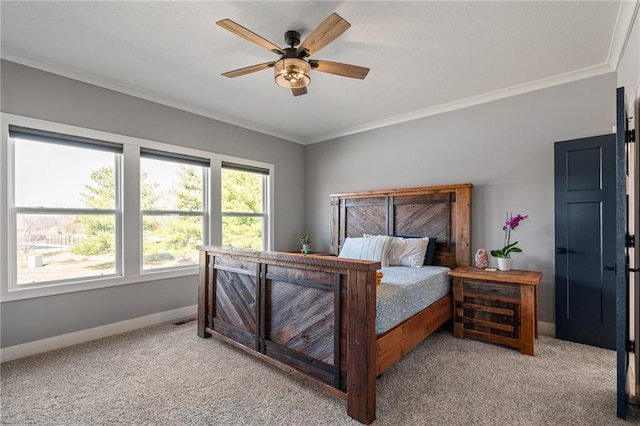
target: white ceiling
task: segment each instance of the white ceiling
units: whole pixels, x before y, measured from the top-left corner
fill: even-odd
[[[95,2],[17,2],[1,0],[1,54],[3,58],[305,144],[386,125],[615,70],[638,1],[571,1],[501,2],[417,1],[409,2],[319,1]],[[303,38],[334,11],[353,25],[344,34],[310,58],[361,65],[371,69],[365,81],[312,71],[312,81],[305,96],[293,97],[290,91],[275,85],[271,69],[231,79],[220,76],[222,72],[277,59],[276,55],[215,25],[216,21],[229,18],[279,46],[286,47],[283,37],[285,30],[299,30]]]

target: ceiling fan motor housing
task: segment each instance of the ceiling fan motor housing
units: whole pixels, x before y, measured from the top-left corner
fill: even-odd
[[[300,33],[296,31],[291,30],[285,32],[284,39],[286,44],[292,47],[294,47],[300,44]]]

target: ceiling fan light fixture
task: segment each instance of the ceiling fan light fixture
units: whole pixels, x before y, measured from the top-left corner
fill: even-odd
[[[286,88],[295,89],[306,87],[310,82],[310,77],[311,65],[306,61],[299,58],[282,58],[274,64],[274,69],[275,81],[278,85]]]

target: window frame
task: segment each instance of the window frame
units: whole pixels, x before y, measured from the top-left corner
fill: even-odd
[[[210,230],[210,212],[208,208],[209,203],[210,159],[205,159],[208,160],[205,167],[204,161],[198,166],[203,167],[202,173],[203,185],[202,203],[203,207],[201,211],[177,210],[159,209],[147,210],[139,209],[140,213],[140,220],[142,225],[145,217],[162,216],[195,217],[201,217],[203,222],[202,233],[204,244],[207,240],[205,236],[210,235],[209,228]],[[143,274],[157,272],[164,270],[188,269],[193,267],[193,265],[188,265],[169,267],[149,268],[145,270],[144,263],[144,239],[143,230],[141,225],[140,246],[141,252],[140,272]],[[162,153],[155,150],[153,154],[148,156],[141,150],[139,158],[152,158],[163,161],[172,161],[178,164],[190,164],[188,159],[181,160],[180,155],[171,155],[174,153]]]
[[[265,251],[273,248],[273,180],[275,165],[178,145],[164,143],[5,113],[0,113],[0,290],[0,302],[25,299],[173,278],[198,275],[198,265],[183,267],[142,270],[142,212],[140,208],[140,149],[149,149],[209,159],[210,163],[208,181],[205,185],[205,224],[203,232],[204,244],[220,245],[222,241],[221,180],[222,162],[229,162],[269,170],[269,175],[263,193],[266,200],[265,207],[267,231],[263,237]],[[9,210],[14,207],[12,189],[14,185],[14,158],[9,133],[9,125],[38,129],[77,137],[101,140],[123,145],[121,163],[121,180],[120,209],[116,208],[116,219],[121,225],[116,237],[120,247],[121,275],[60,281],[15,288],[16,277],[16,224],[10,222],[15,213]],[[45,211],[38,208],[39,214]]]
[[[23,289],[77,282],[107,278],[122,277],[122,236],[118,231],[122,226],[121,208],[122,204],[122,146],[118,144],[108,144],[113,146],[108,151],[115,154],[113,163],[115,179],[114,207],[110,209],[100,209],[77,207],[19,207],[15,205],[15,164],[9,170],[12,184],[7,189],[9,204],[8,218],[10,222],[10,230],[11,238],[7,241],[8,247],[9,280],[7,284],[9,292]],[[31,284],[17,284],[17,277],[17,219],[19,214],[56,215],[76,215],[95,216],[106,215],[113,216],[115,228],[115,252],[114,256],[115,272],[105,275],[96,275],[89,277],[79,277],[62,280],[54,280]],[[44,135],[44,139],[37,142],[64,145],[68,143],[76,145],[78,149],[101,151],[100,145],[104,145],[103,141],[90,139],[79,141],[72,134],[65,142],[64,138],[68,135]],[[30,133],[19,128],[27,126],[15,126],[9,123],[8,130],[9,134],[12,127],[17,127],[16,132],[27,140]],[[14,141],[8,144],[11,160],[15,162]],[[36,140],[43,137],[41,129],[33,134]],[[55,141],[60,137],[60,142]],[[58,133],[48,131],[48,133]]]
[[[246,212],[221,211],[221,221],[226,217],[237,217],[241,218],[246,217],[258,217],[263,219],[262,228],[263,235],[269,236],[271,233],[269,227],[269,201],[268,190],[269,186],[270,170],[260,170],[260,168],[254,167],[242,167],[242,165],[236,164],[230,165],[226,162],[223,162],[222,169],[227,168],[238,171],[261,174],[263,191],[262,192],[262,213]],[[270,244],[268,244],[268,239],[263,238],[263,245],[262,250],[269,250]]]

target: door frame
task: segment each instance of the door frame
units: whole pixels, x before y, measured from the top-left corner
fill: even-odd
[[[624,86],[616,89],[616,213],[616,251],[615,255],[616,287],[616,381],[617,417],[626,418],[630,393],[628,380],[630,343],[629,326],[630,322],[629,305],[629,262],[627,246],[628,229],[627,162],[626,147],[629,136],[626,98]]]
[[[636,243],[634,247],[630,249],[631,253],[630,260],[630,267],[636,269],[640,268],[640,251],[638,248],[638,232],[640,230],[640,150],[638,147],[638,140],[640,129],[640,86],[636,90],[634,105],[635,106],[632,110],[633,120],[629,121],[635,132],[635,143],[629,145],[630,159],[630,179],[631,185],[629,197],[631,219],[629,224],[634,226],[630,229],[636,239]],[[630,318],[634,328],[631,335],[632,339],[636,342],[640,342],[640,274],[637,272],[630,275],[630,289],[634,293],[631,301]],[[635,379],[636,379],[634,384],[636,400],[640,394],[640,355],[637,350],[634,355]]]

